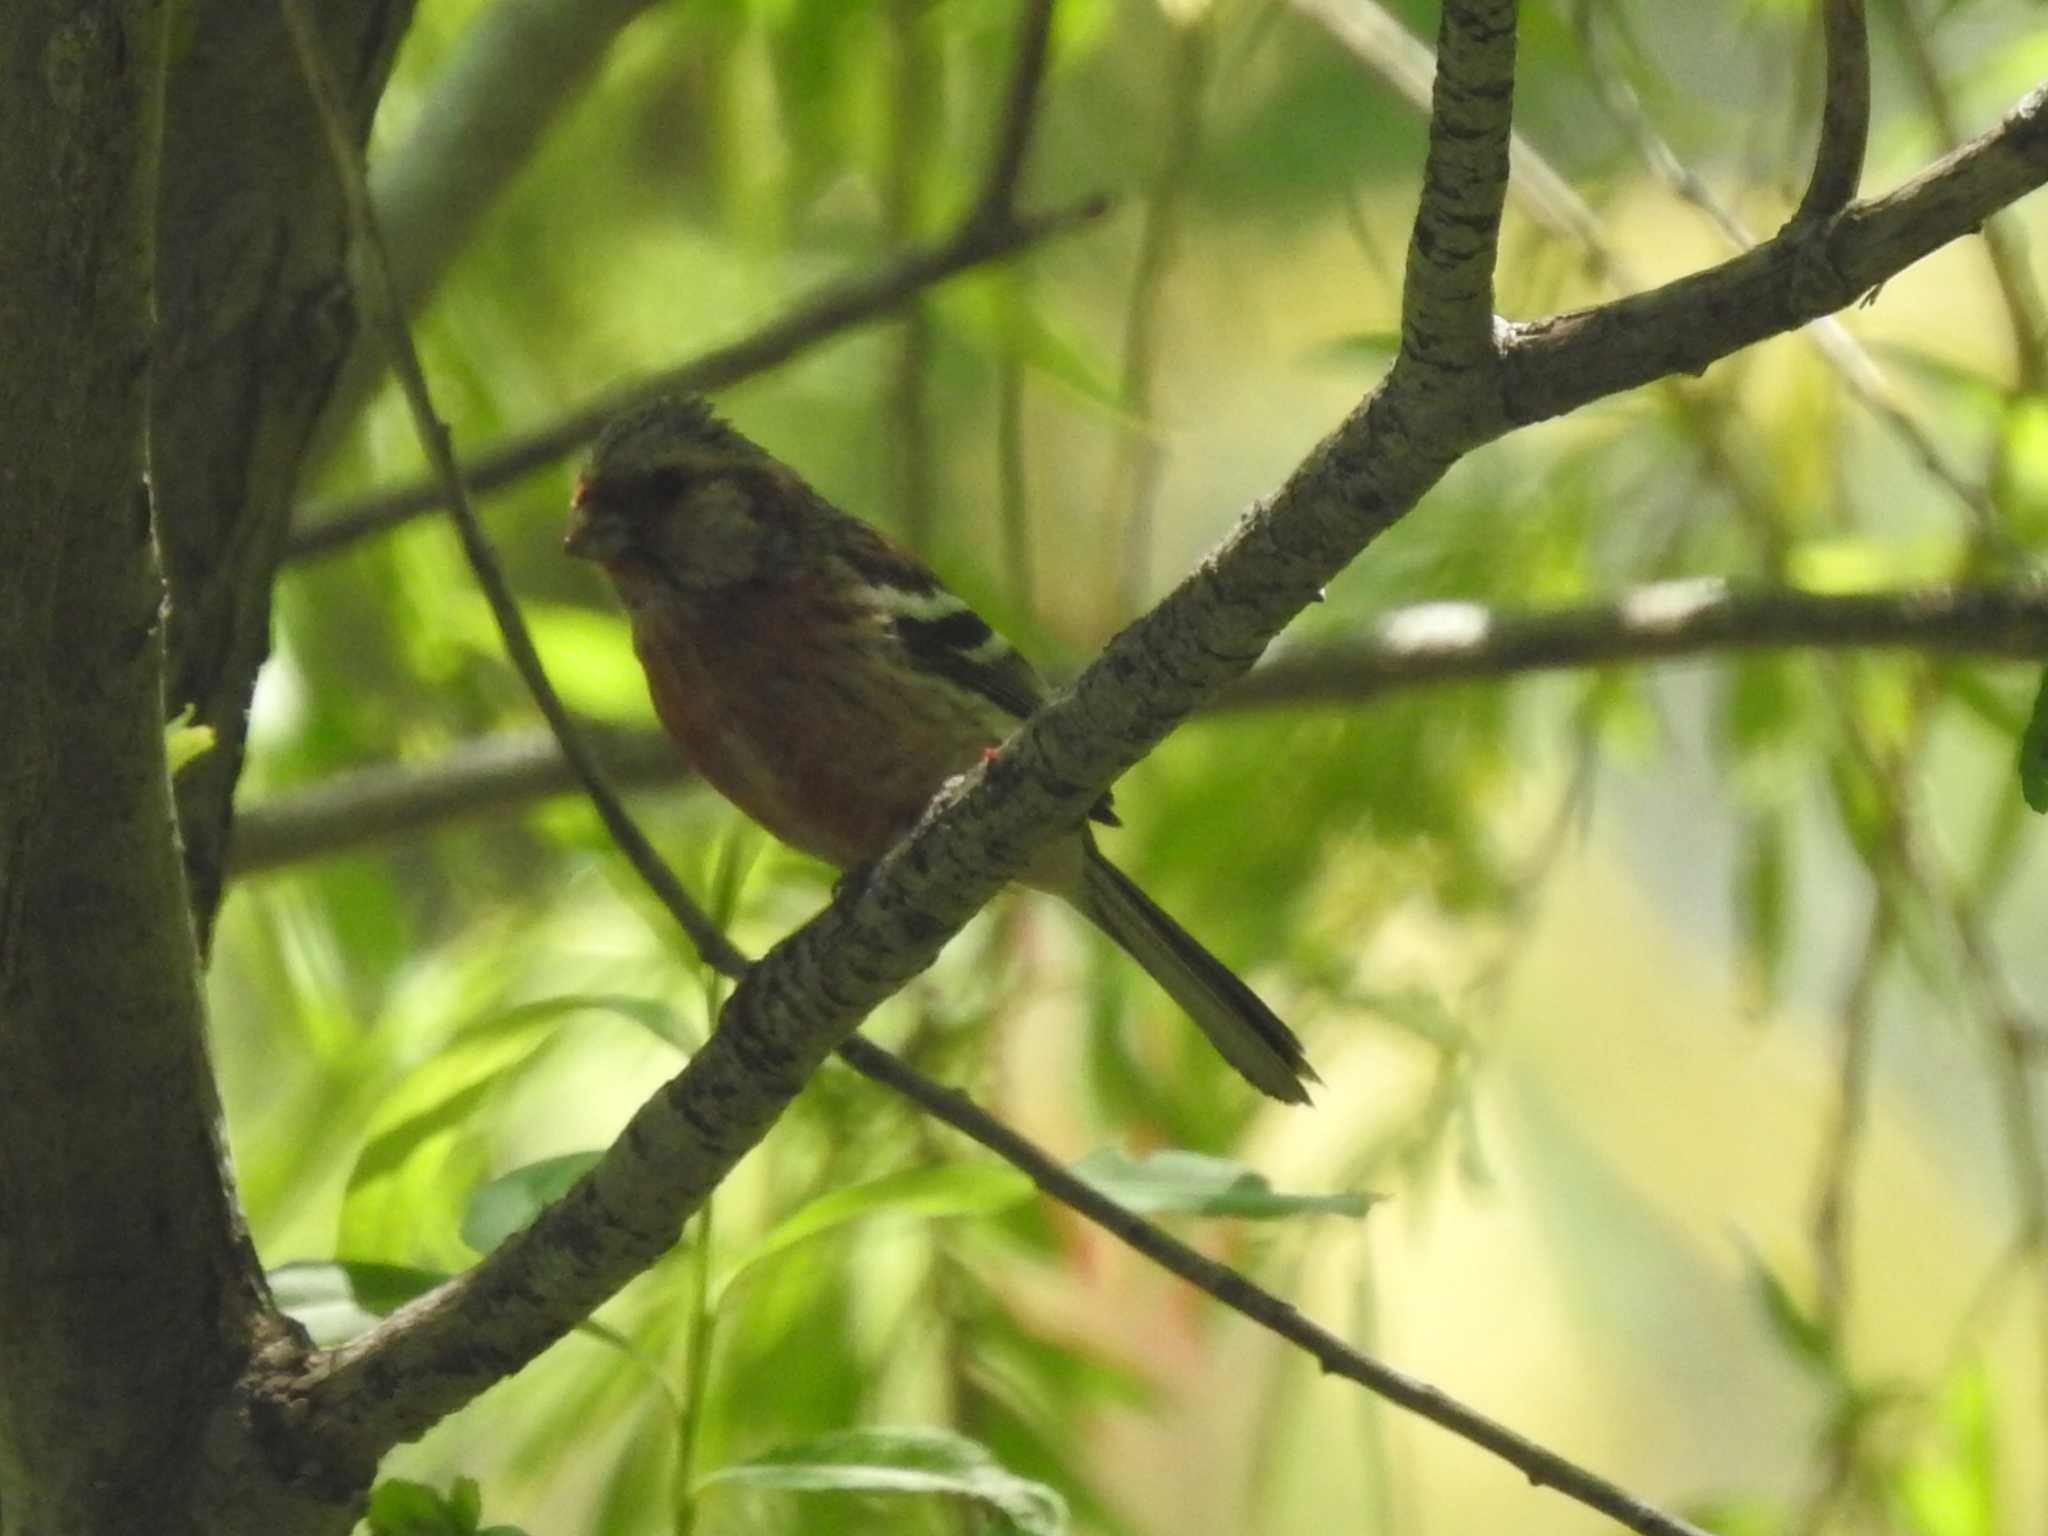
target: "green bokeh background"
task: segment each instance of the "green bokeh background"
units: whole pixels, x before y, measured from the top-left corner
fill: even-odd
[[[1372,1213],[1174,1223],[1359,1344],[1641,1493],[1729,1532],[2022,1533],[2048,1522],[2048,1266],[2024,1174],[2048,1153],[2011,1109],[2039,1036],[2012,1052],[1956,918],[1980,924],[2023,1023],[2047,976],[2048,889],[2010,767],[2035,678],[2013,665],[1777,655],[1458,686],[1190,722],[1120,785],[1115,855],[1298,1025],[1328,1087],[1307,1113],[1255,1103],[1139,974],[1040,901],[999,903],[870,1028],[1061,1154],[1187,1148],[1254,1164],[1282,1191],[1375,1191]],[[1139,1533],[1612,1529],[1465,1444],[1380,1406],[1051,1208],[987,1194],[977,1153],[833,1065],[718,1196],[709,1226],[600,1314],[613,1340],[577,1335],[392,1461],[396,1477],[480,1480],[486,1517],[540,1532],[971,1530],[981,1515],[952,1501],[693,1486],[716,1469],[837,1430],[903,1424],[953,1430],[1067,1498],[1078,1530]],[[724,393],[720,406],[841,504],[905,536],[1051,673],[1069,672],[1179,577],[1367,391],[1385,365],[1423,140],[1419,117],[1300,7],[1064,0],[1025,205],[1111,193],[1110,215]],[[224,908],[211,984],[239,1178],[267,1264],[340,1259],[449,1271],[475,1259],[462,1224],[484,1182],[604,1142],[702,1034],[720,995],[574,799],[561,798],[242,880]],[[416,327],[440,410],[469,450],[740,334],[816,284],[879,266],[898,237],[937,238],[974,194],[1007,64],[1015,7],[964,0],[663,0],[628,25],[465,246]],[[1835,591],[2029,575],[2048,524],[2048,426],[1980,241],[1959,241],[1841,320],[1948,463],[1990,498],[2003,540],[1993,544],[1802,336],[1515,436],[1476,455],[1358,562],[1280,644],[1343,643],[1399,604],[1454,598],[1534,610],[1693,574]],[[1527,4],[1516,123],[1587,202],[1638,282],[1663,281],[1726,253],[1709,223],[1651,174],[1599,88],[1620,81],[1704,185],[1764,232],[1795,204],[1815,122],[1816,24],[1805,5]],[[373,765],[433,766],[468,742],[536,724],[447,527],[431,518],[289,571],[257,704],[244,812]],[[1873,5],[1877,111],[1866,188],[1889,187],[1941,149],[1910,47],[1926,47],[1958,123],[1983,128],[2048,66],[2048,28],[2019,0]],[[576,709],[619,727],[649,723],[623,622],[593,572],[559,555],[572,461],[489,496],[485,513],[551,671]],[[678,871],[756,953],[821,904],[830,880],[696,788],[634,797]],[[1876,970],[1874,1051],[1838,1326],[1823,1327],[1814,1206],[1837,1111],[1841,1019],[1882,875],[1900,895],[1899,940]],[[372,158],[401,155],[489,4],[423,0],[372,137]],[[328,508],[423,468],[403,407],[387,389],[341,430],[306,494]],[[1529,319],[1612,293],[1578,249],[1510,209],[1497,305]],[[1912,822],[1954,889],[1886,863],[1878,758],[1906,751]],[[763,1236],[834,1192],[871,1184],[864,1212],[730,1275]],[[1008,502],[998,448],[1009,391],[1021,400],[1022,498]],[[1133,453],[1160,452],[1150,529],[1133,557]],[[1163,195],[1175,230],[1156,282],[1133,281]],[[1153,335],[1150,388],[1126,381],[1133,313]]]

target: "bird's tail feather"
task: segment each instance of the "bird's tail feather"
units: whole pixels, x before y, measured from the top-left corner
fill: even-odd
[[[1319,1082],[1296,1036],[1243,981],[1219,961],[1100,853],[1089,839],[1079,900],[1080,910],[1145,969],[1189,1015],[1225,1059],[1259,1090],[1286,1103],[1308,1103],[1307,1083]]]

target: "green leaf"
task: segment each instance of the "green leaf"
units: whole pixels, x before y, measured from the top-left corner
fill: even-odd
[[[427,1485],[391,1478],[378,1483],[372,1490],[366,1515],[366,1523],[371,1536],[469,1536],[463,1528],[454,1523],[452,1514],[437,1491]]]
[[[1756,1012],[1768,1008],[1775,998],[1782,975],[1790,922],[1788,853],[1783,820],[1775,811],[1748,818],[1738,855],[1736,903],[1745,987],[1751,994],[1749,1006]]]
[[[462,1239],[481,1254],[489,1253],[508,1236],[529,1224],[543,1208],[558,1199],[603,1155],[598,1151],[584,1151],[538,1160],[491,1180],[471,1193],[461,1224]]]
[[[650,710],[645,675],[634,656],[628,628],[613,614],[565,603],[523,602],[522,611],[557,692],[574,713],[612,725],[645,725]],[[487,605],[480,596],[464,596],[446,617],[458,622],[464,640],[476,650],[494,658],[502,654],[502,644]]]
[[[645,1000],[608,995],[568,994],[500,1010],[469,1024],[399,1083],[370,1122],[368,1137],[349,1176],[336,1248],[352,1257],[414,1256],[412,1251],[436,1238],[436,1217],[453,1227],[460,1219],[447,1203],[482,1172],[458,1155],[471,1120],[485,1102],[535,1059],[567,1015],[594,1009],[616,1013],[664,1034]],[[454,1263],[460,1256],[450,1252],[433,1256]]]
[[[1958,552],[1954,539],[1942,535],[1913,538],[1878,538],[1846,534],[1830,534],[1805,539],[1795,544],[1786,556],[1788,581],[1807,592],[1830,594],[1882,591],[1942,577],[1953,568]]]
[[[1752,1288],[1773,1334],[1791,1356],[1831,1377],[1839,1375],[1835,1339],[1821,1321],[1799,1303],[1783,1280],[1752,1250],[1746,1254]]]
[[[781,1447],[751,1461],[723,1467],[703,1478],[697,1486],[736,1485],[780,1491],[931,1495],[971,1501],[989,1514],[991,1530],[1025,1536],[1061,1536],[1070,1528],[1066,1501],[1056,1490],[1006,1471],[981,1445],[952,1433],[918,1429],[874,1429],[839,1433]]]
[[[1937,1434],[1931,1437],[1933,1443],[1916,1452],[1899,1472],[1898,1494],[1907,1514],[1906,1527],[1917,1536],[1995,1536],[2003,1527],[1998,1514],[1997,1430],[1994,1399],[1981,1362],[1975,1362],[1956,1374],[1943,1388],[1936,1415]]]
[[[304,1261],[287,1264],[269,1272],[268,1279],[277,1306],[305,1328],[317,1345],[329,1347],[362,1333],[399,1306],[450,1278],[443,1272],[419,1267],[374,1263],[330,1261]]]
[[[196,709],[189,703],[181,713],[164,727],[167,770],[174,777],[184,767],[213,748],[216,743],[216,734],[212,725],[196,725],[191,722]]]
[[[1022,1202],[1034,1191],[1029,1178],[1007,1165],[993,1162],[969,1162],[910,1169],[822,1195],[804,1204],[728,1262],[712,1288],[713,1306],[718,1306],[730,1289],[748,1270],[804,1242],[854,1222],[881,1216],[928,1220],[992,1215]]]
[[[2030,809],[2040,814],[2048,814],[2048,673],[2044,673],[2030,716],[2021,738],[2018,757],[2018,769],[2022,793]]]
[[[1136,1212],[1233,1216],[1266,1221],[1316,1213],[1363,1217],[1378,1197],[1360,1192],[1328,1194],[1286,1194],[1275,1191],[1262,1174],[1232,1160],[1180,1150],[1165,1150],[1134,1160],[1116,1148],[1102,1148],[1076,1163],[1071,1171],[1102,1193]]]
[[[475,1536],[481,1516],[482,1502],[480,1488],[475,1479],[465,1476],[456,1478],[451,1487],[447,1502],[447,1507],[457,1529],[465,1536]]]
[[[371,1536],[526,1536],[518,1527],[500,1524],[480,1529],[482,1502],[479,1486],[473,1478],[457,1477],[445,1497],[428,1485],[397,1479],[381,1481],[372,1489],[365,1523]]]

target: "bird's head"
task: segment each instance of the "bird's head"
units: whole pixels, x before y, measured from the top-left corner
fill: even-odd
[[[565,552],[599,562],[619,581],[654,579],[689,592],[714,592],[751,582],[771,571],[793,535],[791,505],[802,491],[793,474],[714,415],[707,403],[696,397],[664,396],[620,416],[602,432],[575,492]]]

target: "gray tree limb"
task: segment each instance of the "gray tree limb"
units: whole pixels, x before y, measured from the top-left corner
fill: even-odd
[[[268,652],[271,593],[300,465],[336,371],[351,345],[354,322],[346,275],[347,230],[302,85],[290,69],[275,9],[238,0],[191,0],[180,8],[179,44],[168,73],[156,282],[159,319],[151,410],[151,472],[159,506],[159,538],[170,594],[166,706],[215,732],[215,747],[181,773],[175,789],[194,924],[204,950],[220,898],[254,679]],[[338,0],[323,7],[323,36],[345,74],[352,127],[361,142],[410,11],[410,0]]]

